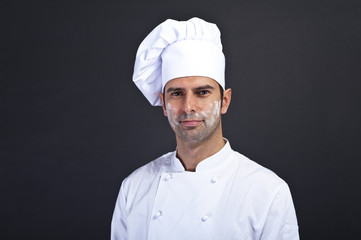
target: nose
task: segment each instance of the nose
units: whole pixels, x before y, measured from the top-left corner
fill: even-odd
[[[186,94],[186,95],[184,99],[184,112],[187,113],[191,113],[196,111],[195,106],[195,100],[192,94]]]

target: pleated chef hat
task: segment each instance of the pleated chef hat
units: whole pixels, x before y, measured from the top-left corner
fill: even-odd
[[[218,82],[225,89],[225,59],[220,38],[220,32],[216,25],[205,21],[199,18],[193,18],[187,21],[179,21],[168,19],[156,27],[143,41],[140,45],[137,52],[136,57],[133,76],[133,80],[136,85],[153,106],[161,106],[161,101],[158,95],[159,92],[163,92],[165,84],[174,78],[190,76],[202,76],[211,78]]]

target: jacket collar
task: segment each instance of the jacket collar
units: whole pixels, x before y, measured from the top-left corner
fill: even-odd
[[[201,161],[197,166],[195,172],[211,171],[212,170],[216,169],[221,165],[225,163],[227,158],[231,155],[233,151],[228,140],[224,138],[226,142],[226,143],[221,150],[207,158]],[[181,172],[185,171],[185,170],[180,160],[176,156],[176,152],[178,151],[174,151],[171,158],[172,164],[175,171],[176,172]]]

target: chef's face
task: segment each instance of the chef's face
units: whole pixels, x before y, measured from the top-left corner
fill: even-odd
[[[164,115],[168,117],[168,120],[177,137],[184,142],[198,142],[209,138],[217,129],[221,127],[221,113],[226,113],[229,103],[227,99],[225,104],[221,105],[221,96],[219,86],[219,84],[211,78],[198,76],[193,76],[191,77],[184,77],[173,79],[166,84],[164,91],[164,100],[162,93],[160,96],[163,103]]]

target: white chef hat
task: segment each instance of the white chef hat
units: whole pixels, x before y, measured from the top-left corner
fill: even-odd
[[[136,85],[153,106],[162,106],[158,93],[163,91],[167,82],[175,78],[190,76],[202,76],[211,78],[218,82],[225,89],[225,59],[220,38],[220,32],[216,25],[205,21],[199,18],[193,18],[187,21],[177,21],[169,19],[157,26],[143,41],[140,45],[137,52],[136,57],[133,76],[133,80]]]

